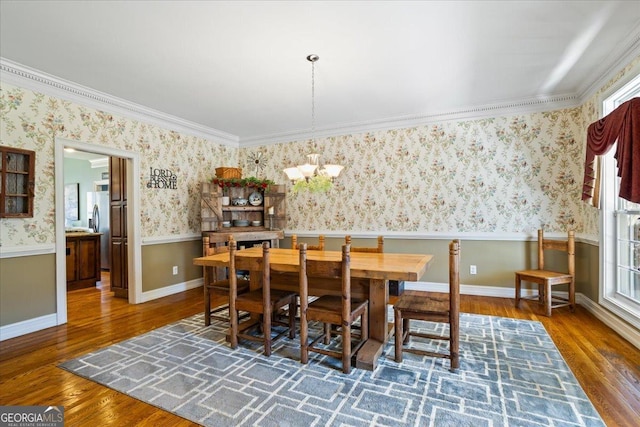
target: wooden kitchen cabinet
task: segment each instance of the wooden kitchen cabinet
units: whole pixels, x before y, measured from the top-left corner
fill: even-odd
[[[110,190],[109,194],[110,204],[109,226],[111,235],[109,241],[111,268],[110,285],[115,297],[124,298],[128,298],[129,294],[128,281],[128,245],[127,212],[127,159],[115,157],[110,157],[109,165],[109,186]]]
[[[66,234],[66,264],[67,286],[67,291],[89,287],[95,287],[97,281],[101,281],[100,258],[100,239],[102,235],[98,233],[75,232]]]

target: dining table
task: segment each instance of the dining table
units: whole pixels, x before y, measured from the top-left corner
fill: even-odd
[[[393,329],[388,319],[387,306],[389,299],[388,281],[418,281],[428,269],[433,259],[433,255],[426,254],[350,252],[350,258],[352,293],[354,297],[368,298],[369,302],[369,339],[359,350],[356,356],[356,368],[374,370]],[[271,286],[276,289],[298,290],[299,254],[298,249],[270,248]],[[309,295],[318,296],[329,294],[340,295],[340,281],[309,281]],[[229,252],[222,252],[218,254],[194,258],[194,265],[206,267],[224,267],[229,265]],[[308,250],[307,259],[340,261],[342,256],[342,251],[326,251]],[[249,257],[256,259],[255,268],[259,272],[262,255],[262,246],[238,250],[235,257]],[[250,287],[257,290],[260,286],[261,274],[250,274]]]

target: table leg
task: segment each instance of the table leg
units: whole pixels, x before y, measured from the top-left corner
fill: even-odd
[[[387,316],[388,290],[387,281],[376,279],[370,279],[369,284],[369,338],[357,353],[356,367],[361,369],[374,370],[377,364],[377,360],[382,353],[385,344],[388,338],[389,329]]]
[[[211,279],[211,272],[212,268],[206,266],[202,269],[204,270],[203,275],[203,280],[204,284],[203,288],[204,292],[204,310],[205,326],[210,326],[211,322],[211,310],[210,291],[207,285]]]

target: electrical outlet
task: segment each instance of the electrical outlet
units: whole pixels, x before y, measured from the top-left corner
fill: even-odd
[[[470,274],[473,275],[477,274],[477,269],[476,265],[470,265]]]
[[[173,275],[177,275],[178,273],[178,266],[173,266],[172,272],[173,270]]]

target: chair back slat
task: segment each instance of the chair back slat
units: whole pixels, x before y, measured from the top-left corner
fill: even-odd
[[[377,247],[357,247],[352,245],[352,237],[348,234],[345,238],[345,244],[350,245],[350,252],[355,252],[378,253],[384,253],[384,236],[378,236],[377,241]]]
[[[350,255],[350,245],[346,244],[342,246],[342,256],[341,261],[319,260],[306,260],[306,284],[309,278],[322,278],[341,279],[341,293],[343,302],[342,313],[343,319],[349,318],[350,309],[351,293]]]
[[[333,278],[341,278],[343,273],[342,274],[343,261],[312,260],[308,259],[306,267],[308,277]]]
[[[323,235],[319,235],[318,238],[318,243],[317,245],[307,244],[307,250],[317,250],[324,251],[325,249],[325,236]],[[291,245],[292,249],[299,249],[300,244],[298,243],[297,234],[296,236],[295,234],[291,236],[291,240],[292,244]]]
[[[573,230],[569,230],[567,240],[548,239],[544,238],[544,233],[542,229],[538,229],[538,270],[545,270],[545,251],[551,250],[567,252],[567,269],[569,274],[574,275],[575,269],[575,233]]]

